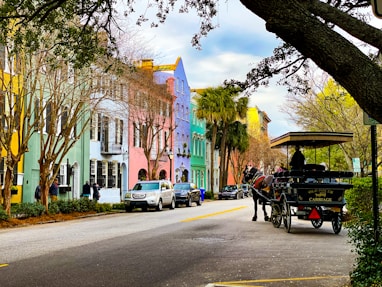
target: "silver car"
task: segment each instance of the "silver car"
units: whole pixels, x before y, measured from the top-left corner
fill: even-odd
[[[159,211],[161,211],[163,207],[167,206],[171,209],[175,209],[175,201],[176,203],[175,195],[172,183],[167,180],[154,180],[150,181],[140,181],[136,183],[134,187],[125,194],[124,202],[125,204],[125,210],[128,212],[132,211],[134,207],[141,208],[144,212],[149,208],[155,208]]]

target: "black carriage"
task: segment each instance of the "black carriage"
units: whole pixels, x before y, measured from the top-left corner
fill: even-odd
[[[353,172],[347,171],[334,171],[330,169],[330,146],[337,144],[344,143],[352,141],[353,133],[323,132],[291,132],[271,140],[271,148],[276,148],[287,147],[287,153],[290,146],[298,146],[306,148],[317,148],[328,147],[329,151],[329,168],[325,170],[325,166],[318,164],[308,164],[304,165],[298,170],[288,170],[274,173],[269,195],[269,203],[271,206],[271,215],[270,220],[277,229],[283,223],[288,234],[291,229],[291,217],[295,215],[298,219],[309,220],[315,228],[320,228],[324,221],[331,221],[334,233],[338,234],[342,229],[343,210],[345,203],[344,194],[347,189],[352,188],[351,179],[353,176]]]

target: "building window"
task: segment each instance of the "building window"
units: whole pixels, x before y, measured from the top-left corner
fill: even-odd
[[[50,102],[48,102],[46,106],[46,117],[45,132],[48,133],[49,133],[50,127],[51,129],[52,121],[52,103]]]
[[[110,188],[115,187],[115,175],[115,163],[111,162],[108,162],[107,180],[107,187]]]
[[[65,163],[66,164],[62,164],[60,165],[59,174],[59,184],[62,185],[66,185],[68,184],[67,169],[67,164]]]
[[[64,107],[62,112],[61,119],[61,131],[62,133],[66,131],[68,120],[68,107]]]
[[[96,182],[97,168],[97,161],[96,159],[92,159],[91,161],[90,159],[90,183],[91,185]]]
[[[135,147],[139,147],[140,145],[140,134],[139,129],[136,123],[133,123],[133,129],[134,129],[133,133],[134,137],[133,135],[134,145]]]
[[[122,144],[123,142],[123,121],[119,119],[115,119],[115,143],[118,144]]]
[[[97,161],[97,172],[96,183],[98,183],[100,187],[104,187],[105,185],[106,176],[107,166],[106,162],[101,161]]]

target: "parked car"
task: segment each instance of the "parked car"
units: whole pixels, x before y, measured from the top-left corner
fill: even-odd
[[[175,208],[175,195],[172,183],[167,180],[154,180],[152,181],[140,181],[136,183],[134,187],[125,194],[124,202],[125,204],[125,210],[128,212],[132,211],[132,209],[136,207],[141,208],[145,211],[149,208],[156,208],[159,212],[164,207],[168,206],[171,210]]]
[[[174,185],[174,189],[176,198],[176,205],[182,204],[186,204],[187,208],[192,206],[192,202],[196,202],[196,203],[199,207],[202,203],[201,194],[201,192],[199,188],[198,189],[195,183],[192,183],[183,182],[179,183],[175,183]]]
[[[240,186],[244,193],[244,197],[245,196],[247,197],[252,196],[252,192],[249,184],[241,184]]]
[[[218,194],[218,198],[219,200],[224,199],[237,199],[244,198],[244,193],[242,189],[241,189],[239,185],[227,185],[222,188],[222,189]]]

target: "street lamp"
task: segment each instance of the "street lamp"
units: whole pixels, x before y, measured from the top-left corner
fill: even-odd
[[[174,156],[173,152],[170,150],[167,152],[170,162],[170,180],[172,183],[172,160]]]

